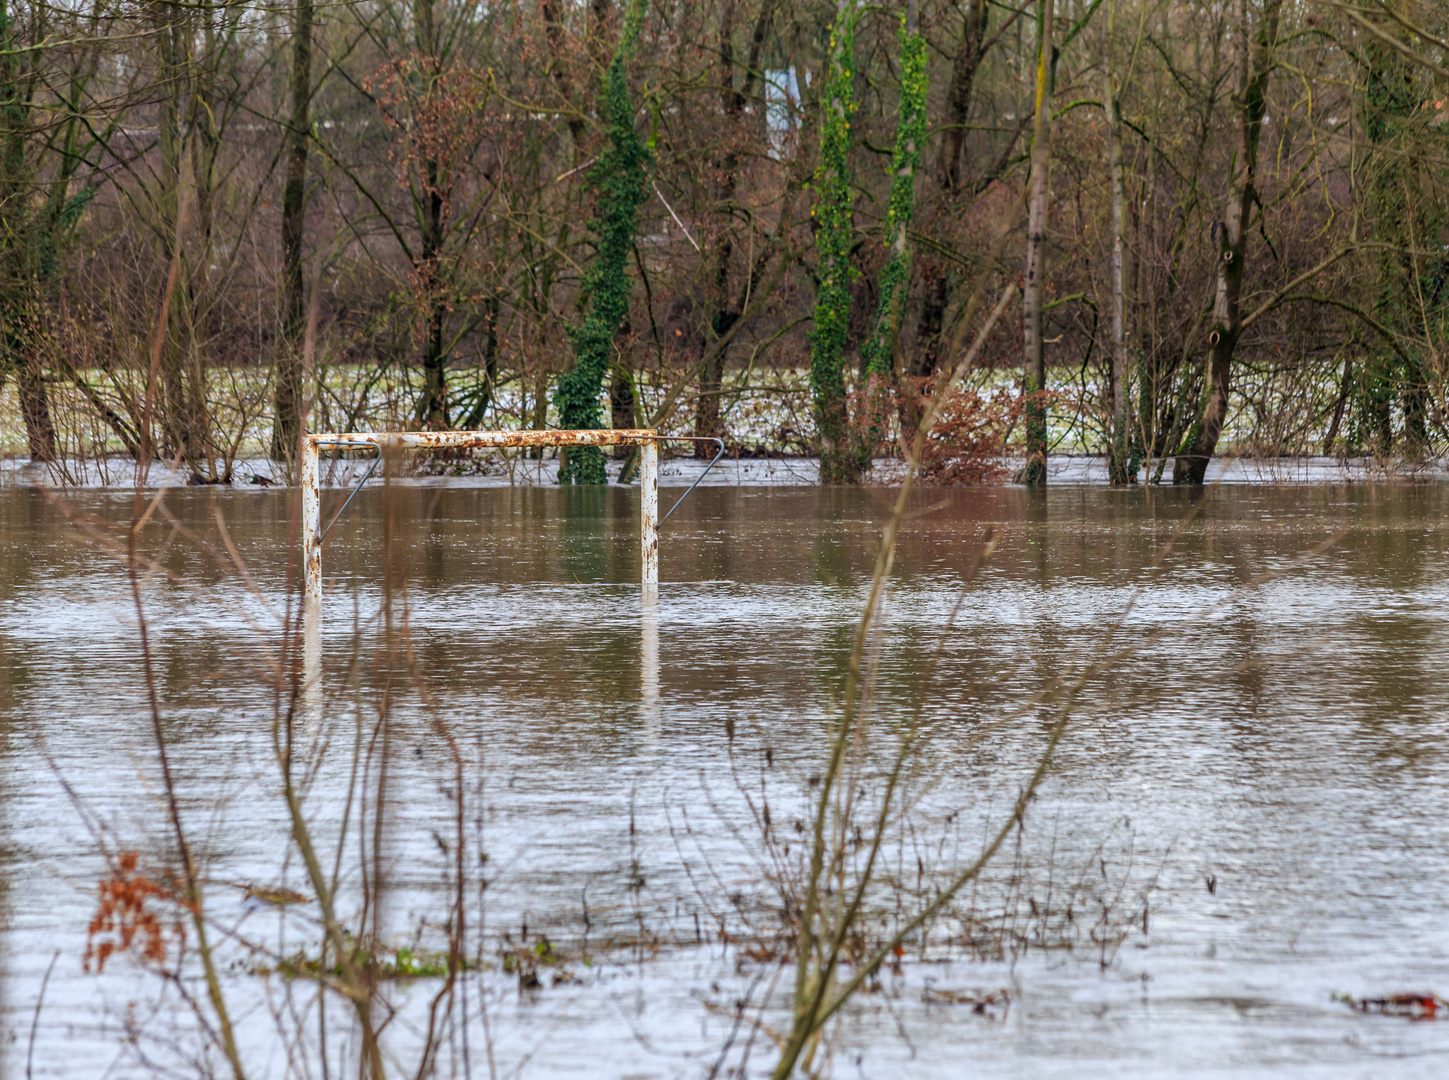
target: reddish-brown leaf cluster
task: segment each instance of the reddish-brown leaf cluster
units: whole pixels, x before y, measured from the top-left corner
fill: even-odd
[[[159,964],[165,961],[167,931],[157,910],[158,905],[185,904],[175,890],[138,871],[138,852],[128,851],[119,854],[108,877],[100,881],[98,909],[89,925],[84,963],[84,970],[100,972],[109,958],[118,951],[134,950],[143,962]],[[170,930],[180,940],[185,932],[178,921]]]
[[[385,123],[404,138],[388,151],[403,183],[416,183],[420,190],[448,204],[453,197],[458,168],[472,161],[489,129],[483,104],[487,99],[487,80],[477,71],[441,67],[436,59],[424,56],[391,57],[363,82],[382,112]],[[481,167],[490,175],[498,164],[491,159]],[[494,152],[492,147],[484,147],[485,158]]]
[[[942,403],[922,450],[921,469],[925,478],[940,484],[978,484],[1001,479],[1008,471],[1002,460],[1009,435],[1022,416],[1028,402],[1026,397],[1004,392],[988,396],[973,390],[962,389],[951,392]]]

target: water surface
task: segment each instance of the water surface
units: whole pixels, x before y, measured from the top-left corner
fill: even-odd
[[[1075,679],[1107,640],[1142,647],[1088,677],[1065,744],[1021,835],[982,886],[842,1025],[834,1059],[839,1076],[1442,1076],[1449,1026],[1354,1014],[1332,996],[1446,991],[1446,657],[1449,653],[1449,498],[1442,487],[1303,486],[1218,488],[1189,523],[1186,493],[1057,487],[1042,497],[1007,488],[920,492],[898,556],[879,651],[879,722],[887,734],[906,722],[973,553],[990,529],[1001,544],[965,598],[921,708],[933,735],[912,782],[917,811],[892,873],[905,884],[967,858],[1004,812],[1040,750],[1042,719],[1021,706],[1054,681]],[[321,762],[307,797],[319,829],[338,824],[352,721],[387,689],[394,722],[386,930],[400,941],[426,937],[443,892],[454,777],[438,733],[446,727],[462,749],[472,837],[489,858],[479,910],[488,939],[651,940],[648,955],[603,960],[574,983],[520,996],[496,972],[490,1021],[500,1070],[543,1076],[700,1076],[727,1036],[720,1006],[754,986],[759,971],[709,934],[716,920],[768,919],[772,892],[743,792],[766,792],[784,826],[803,817],[891,492],[748,487],[698,489],[664,529],[658,612],[639,605],[637,491],[414,488],[364,492],[328,543],[322,714],[306,729]],[[96,977],[80,970],[104,843],[165,854],[167,839],[126,568],[66,515],[119,535],[133,501],[113,491],[58,496],[13,488],[0,493],[0,988],[5,1076],[144,1075],[123,1030],[158,999],[154,981],[123,960]],[[163,719],[186,821],[209,874],[216,917],[244,918],[244,884],[303,885],[277,794],[266,667],[289,609],[291,493],[172,491],[142,546],[158,560],[143,590]],[[1097,905],[1106,936],[1030,914],[1074,883]],[[1011,1006],[986,1016],[922,1000],[926,990],[1009,991]],[[965,944],[972,916],[1012,931],[1004,955],[984,958]],[[245,1028],[261,1074],[283,1075],[264,1022]],[[385,626],[410,644],[411,654],[379,652],[378,627]],[[145,1037],[163,1044],[169,1013],[164,998]],[[221,544],[219,513],[253,588]],[[238,993],[265,981],[237,971]],[[387,544],[398,569],[385,589]],[[43,1011],[34,1006],[54,960]]]

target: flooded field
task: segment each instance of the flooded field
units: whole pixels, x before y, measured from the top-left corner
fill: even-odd
[[[1070,724],[1025,821],[976,881],[847,1007],[813,1063],[842,1077],[1439,1077],[1449,1059],[1449,1022],[1364,1014],[1338,999],[1449,991],[1449,767],[1449,491],[1437,485],[1216,488],[1190,522],[1188,493],[1059,486],[1040,496],[1012,488],[921,491],[901,543],[876,650],[875,723],[880,749],[856,779],[868,802],[893,745],[913,723],[929,734],[905,775],[906,812],[892,821],[868,922],[881,935],[973,857],[1006,817],[1041,755],[1046,722],[1030,703],[1048,687],[1083,680]],[[699,488],[663,528],[658,609],[640,604],[637,490],[415,487],[364,491],[328,541],[321,694],[298,699],[299,786],[345,921],[363,903],[398,972],[386,1048],[411,1070],[442,980],[434,968],[463,909],[467,954],[434,1064],[438,1076],[655,1077],[770,1074],[795,972],[782,933],[816,785],[891,492],[787,487]],[[186,1002],[203,998],[193,938],[161,920],[164,965],[133,945],[96,971],[98,887],[126,850],[157,875],[177,861],[126,567],[102,540],[123,537],[132,496],[103,490],[54,497],[15,487],[0,491],[0,1070],[7,1077],[229,1074]],[[247,1076],[332,1076],[355,1036],[344,1009],[301,1022],[310,994],[282,974],[306,962],[321,917],[291,833],[275,754],[275,658],[294,610],[292,492],[175,490],[144,533],[144,601],[161,729]],[[962,599],[962,582],[989,530],[1000,544]]]

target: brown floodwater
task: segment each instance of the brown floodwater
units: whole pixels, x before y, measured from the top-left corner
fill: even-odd
[[[1086,673],[1071,726],[1023,829],[978,886],[842,1022],[833,1050],[839,1076],[1431,1077],[1445,1075],[1449,1023],[1357,1014],[1334,997],[1449,992],[1449,681],[1449,488],[1330,485],[1212,489],[1193,519],[1188,493],[1061,486],[1037,496],[1013,487],[920,491],[901,542],[878,646],[877,725],[885,749],[919,708],[928,737],[910,778],[911,815],[894,833],[883,915],[976,851],[1028,775],[1043,741],[1034,695]],[[328,540],[320,702],[305,709],[309,815],[330,846],[341,823],[358,717],[369,732],[385,691],[391,718],[382,931],[398,943],[433,941],[444,908],[456,782],[440,730],[459,746],[485,956],[503,940],[595,941],[600,960],[574,981],[522,996],[501,970],[480,976],[498,1076],[703,1076],[729,1036],[729,1002],[770,984],[714,931],[768,922],[776,899],[745,796],[771,799],[782,830],[804,817],[892,491],[701,487],[663,528],[658,609],[640,606],[637,491],[435,486],[365,490]],[[81,970],[105,847],[165,856],[170,848],[126,568],[68,518],[81,517],[119,537],[132,511],[129,492],[44,493],[19,487],[0,490],[0,1065],[3,1076],[149,1076],[142,1058],[175,1064],[193,1036],[173,992],[124,957],[96,975]],[[183,814],[208,878],[211,917],[288,951],[303,938],[242,896],[247,883],[303,889],[270,751],[275,701],[267,671],[290,611],[292,491],[171,491],[142,542],[157,564],[143,586],[159,701]],[[240,1027],[257,1075],[286,1075],[274,1027],[258,1004]],[[989,529],[1000,542],[941,639],[966,571]],[[240,964],[228,973],[228,992],[261,1003],[270,982]],[[1002,989],[1011,1005],[979,1015],[941,997]],[[218,516],[247,571],[240,575],[220,539]],[[355,878],[355,839],[341,853],[344,881]],[[398,993],[411,1008],[428,993],[424,980]],[[767,1071],[770,1054],[757,1045],[747,1071]],[[1130,651],[1094,668],[1106,642]],[[608,951],[609,939],[653,945]],[[938,641],[940,668],[922,689]]]

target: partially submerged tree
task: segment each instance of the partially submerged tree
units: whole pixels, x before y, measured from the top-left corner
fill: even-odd
[[[1110,319],[1111,351],[1108,388],[1109,428],[1107,457],[1109,478],[1113,484],[1136,483],[1138,464],[1132,445],[1131,382],[1126,324],[1126,200],[1123,161],[1123,124],[1116,84],[1117,76],[1113,63],[1111,41],[1115,10],[1114,0],[1106,0],[1107,10],[1102,20],[1103,56],[1103,109],[1106,133],[1111,205]]]
[[[740,7],[738,0],[725,0],[719,14],[717,70],[721,131],[717,132],[709,160],[708,186],[715,208],[732,208],[739,192],[744,157],[741,144],[749,103],[758,96],[763,77],[761,67],[779,0],[763,0],[758,7],[744,57],[737,57],[733,38]],[[700,365],[698,403],[695,408],[694,436],[715,439],[725,434],[721,416],[721,401],[727,350],[719,344],[741,321],[743,304],[731,292],[731,264],[736,248],[736,222],[728,212],[717,215],[716,235],[705,246],[710,263],[704,316]],[[714,448],[703,442],[696,444],[696,456],[709,457]],[[746,266],[746,279],[752,278],[757,270]]]
[[[650,154],[635,129],[634,114],[625,71],[639,38],[645,0],[630,0],[619,41],[606,75],[604,97],[610,143],[588,173],[599,194],[595,227],[600,242],[583,284],[587,313],[570,335],[575,357],[575,367],[560,378],[554,397],[564,429],[592,429],[602,426],[600,394],[614,355],[616,337],[627,315],[633,286],[626,267],[634,245],[637,209],[645,199],[645,170]],[[559,471],[559,483],[600,484],[608,481],[603,452],[596,447],[569,449]]]
[[[65,251],[95,190],[89,173],[104,142],[104,126],[87,123],[78,106],[91,91],[101,55],[96,41],[67,49],[48,45],[48,39],[96,32],[101,7],[62,13],[40,5],[22,9],[29,22],[22,26],[9,0],[0,0],[0,384],[14,377],[32,461],[54,462],[58,449],[46,371],[54,353],[47,328],[55,284]],[[134,450],[134,432],[99,400],[85,378],[61,357],[59,364],[128,446]]]
[[[1429,329],[1444,303],[1444,226],[1449,214],[1434,196],[1433,181],[1425,174],[1437,171],[1424,160],[1433,155],[1432,145],[1449,146],[1449,140],[1433,138],[1430,125],[1439,109],[1425,109],[1434,99],[1430,74],[1413,61],[1409,44],[1417,35],[1401,24],[1390,22],[1377,30],[1399,41],[1399,49],[1377,36],[1369,36],[1362,46],[1362,126],[1375,152],[1364,162],[1362,190],[1375,250],[1373,272],[1377,292],[1368,310],[1382,331],[1366,334],[1367,352],[1352,390],[1358,412],[1354,443],[1386,459],[1396,448],[1393,412],[1399,410],[1403,422],[1397,448],[1410,459],[1421,457],[1429,441],[1433,365],[1424,348]]]
[[[283,258],[283,333],[277,356],[274,392],[271,455],[276,460],[289,460],[296,452],[302,419],[304,370],[302,353],[308,294],[304,268],[305,227],[308,198],[308,155],[311,139],[313,0],[295,0],[292,27],[290,83],[290,111],[286,133],[286,161],[282,205],[281,235]]]
[[[1225,219],[1214,223],[1211,231],[1216,242],[1215,293],[1211,324],[1207,334],[1207,352],[1202,396],[1196,420],[1188,433],[1174,465],[1173,483],[1202,485],[1209,462],[1216,449],[1228,412],[1234,352],[1243,328],[1242,293],[1253,209],[1261,203],[1256,185],[1259,147],[1267,104],[1268,83],[1275,67],[1282,0],[1263,0],[1255,29],[1248,24],[1248,0],[1244,0],[1243,36],[1251,38],[1242,49],[1239,87],[1234,97],[1236,141]]]
[[[821,162],[816,181],[817,197],[814,211],[818,263],[810,376],[821,454],[821,480],[825,483],[855,483],[868,470],[891,409],[893,390],[914,391],[897,378],[897,348],[910,287],[911,271],[910,227],[915,210],[917,174],[925,135],[927,82],[925,38],[920,34],[915,0],[911,0],[899,24],[900,91],[883,237],[889,254],[877,278],[878,303],[867,334],[860,346],[860,415],[851,417],[845,382],[845,353],[849,340],[850,282],[857,273],[851,259],[856,245],[853,215],[855,193],[850,161],[854,99],[856,24],[861,15],[851,0],[839,0],[831,28],[829,70],[821,107]]]
[[[858,426],[864,431],[858,451],[860,469],[868,470],[883,428],[888,422],[892,388],[913,392],[898,355],[899,336],[909,294],[912,263],[909,232],[915,209],[917,172],[925,135],[927,90],[926,41],[919,32],[916,0],[909,0],[906,14],[901,19],[900,42],[901,91],[885,227],[889,256],[878,277],[879,302],[871,333],[861,348],[861,372],[866,382],[861,402],[866,414]]]
[[[854,195],[849,159],[852,119],[856,110],[854,90],[855,71],[854,38],[858,14],[854,0],[837,0],[830,30],[827,74],[819,112],[821,162],[815,179],[816,199],[812,214],[816,232],[817,280],[810,348],[810,381],[819,446],[821,483],[854,483],[860,476],[859,458],[851,444],[849,411],[845,380],[845,354],[848,338],[850,303],[849,285],[854,271],[851,260],[854,243],[853,209]]]
[[[1047,224],[1051,154],[1050,140],[1056,60],[1053,39],[1054,0],[1040,0],[1035,94],[1023,308],[1024,335],[1023,394],[1026,399],[1025,422],[1025,447],[1027,459],[1020,479],[1030,487],[1046,483],[1047,429],[1044,299]]]

